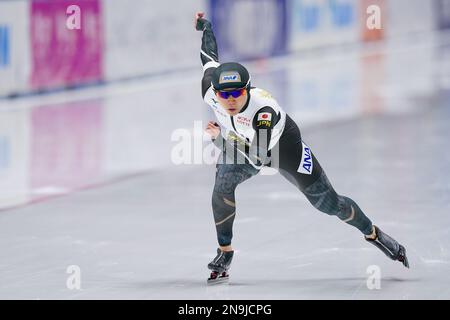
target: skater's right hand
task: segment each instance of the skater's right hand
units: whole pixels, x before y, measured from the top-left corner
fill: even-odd
[[[219,135],[221,130],[220,131],[220,126],[216,123],[212,121],[209,121],[207,126],[205,130],[211,137],[212,139],[216,139]]]
[[[204,12],[196,12],[194,21],[194,25],[195,29],[199,31],[203,31],[208,24],[210,25],[210,23],[208,20],[204,19]]]

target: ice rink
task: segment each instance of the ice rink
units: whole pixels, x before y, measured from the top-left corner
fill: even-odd
[[[8,142],[0,140],[0,149],[10,151],[12,163],[7,166],[0,157],[0,299],[450,299],[450,39],[444,36],[426,37],[417,36],[367,47],[349,46],[325,52],[319,50],[248,64],[255,86],[268,90],[300,127],[304,140],[309,144],[337,191],[354,199],[374,223],[405,245],[411,265],[410,269],[388,259],[378,249],[364,241],[358,230],[315,210],[299,192],[279,175],[259,175],[239,186],[233,244],[236,250],[229,285],[207,286],[207,263],[214,257],[217,245],[210,203],[215,171],[214,165],[204,163],[175,165],[171,158],[174,145],[173,133],[181,129],[193,132],[197,121],[208,121],[212,116],[200,96],[201,68],[80,90],[0,101],[0,131]],[[81,273],[81,290],[67,288],[68,266],[79,266]],[[367,283],[369,266],[377,266],[381,273],[380,289],[369,290]]]

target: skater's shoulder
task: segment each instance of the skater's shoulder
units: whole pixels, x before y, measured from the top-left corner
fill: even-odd
[[[251,95],[258,98],[267,99],[273,99],[273,97],[271,94],[271,93],[264,89],[256,87],[251,87],[250,91]]]
[[[255,87],[251,87],[250,93],[251,97],[254,102],[255,103],[262,106],[273,106],[278,107],[278,103],[277,102],[269,92],[263,89]]]

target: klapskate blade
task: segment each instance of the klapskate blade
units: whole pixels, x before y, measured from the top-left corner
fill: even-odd
[[[209,279],[207,280],[207,284],[210,285],[224,284],[228,283],[229,279],[229,277],[227,276],[225,277],[218,277],[215,279]]]
[[[410,268],[408,259],[406,255],[406,249],[402,246],[400,244],[401,255],[403,258],[398,260],[407,268]]]

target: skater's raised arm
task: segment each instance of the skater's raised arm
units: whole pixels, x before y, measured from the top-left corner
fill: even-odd
[[[195,17],[195,28],[199,31],[203,31],[201,50],[200,54],[201,60],[203,66],[204,74],[202,80],[202,97],[204,97],[207,91],[211,85],[211,81],[212,75],[214,71],[219,65],[218,52],[216,40],[213,32],[211,23],[204,18],[204,13],[198,12]]]

